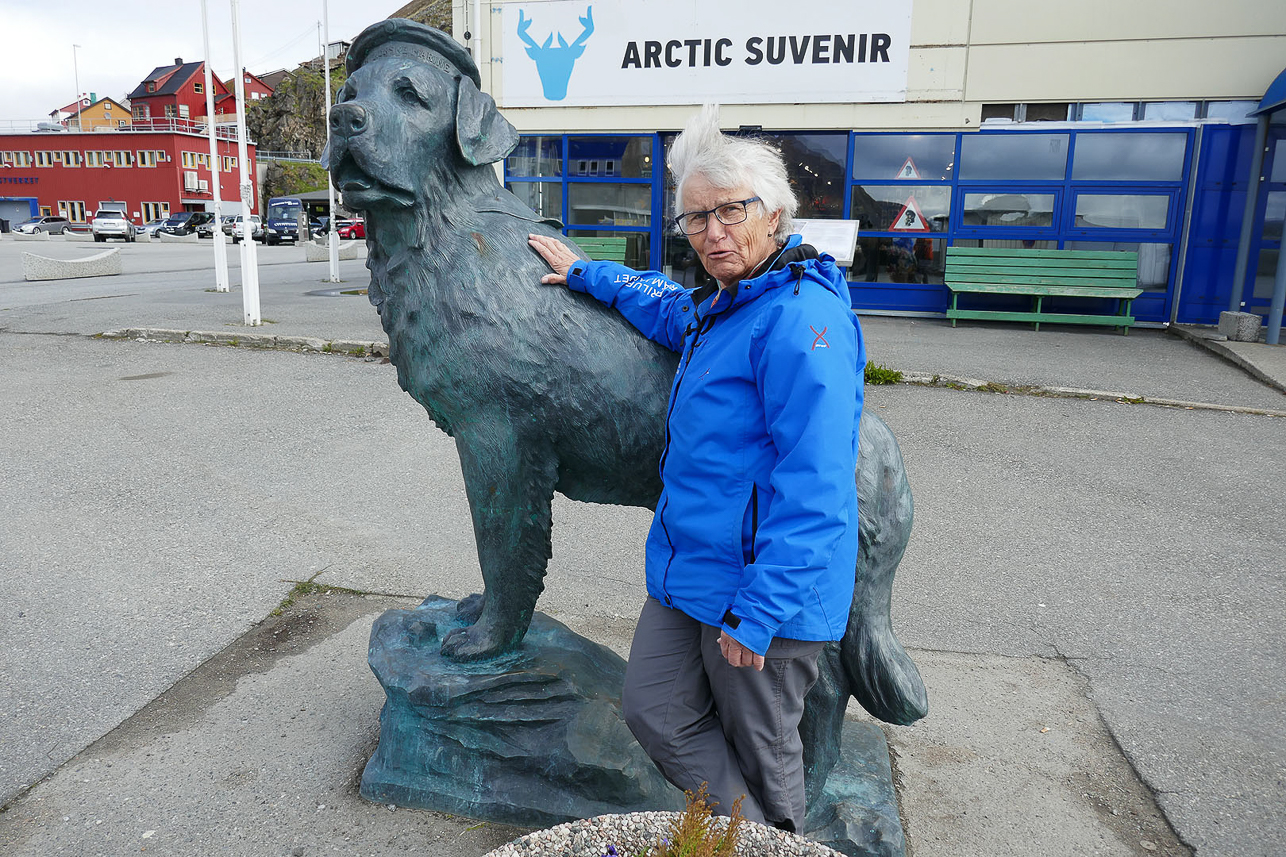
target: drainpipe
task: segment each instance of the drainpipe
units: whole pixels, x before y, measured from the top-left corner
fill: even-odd
[[[1269,115],[1263,114],[1258,117],[1246,200],[1241,228],[1233,282],[1227,311],[1234,312],[1240,311],[1248,266],[1249,249],[1258,197],[1269,122]]]

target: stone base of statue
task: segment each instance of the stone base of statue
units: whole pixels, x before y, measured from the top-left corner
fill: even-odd
[[[611,650],[578,635],[537,611],[522,645],[511,654],[483,662],[458,662],[440,655],[441,637],[460,625],[455,601],[431,596],[413,610],[390,610],[376,620],[370,637],[369,664],[386,693],[378,747],[363,772],[360,792],[365,799],[528,827],[547,827],[594,816],[684,808],[683,795],[664,780],[627,728],[619,710],[626,662]],[[809,812],[805,835],[853,857],[902,857],[903,839],[883,733],[873,724],[845,723],[840,760],[828,779],[824,795]]]
[[[543,614],[536,612],[524,641],[514,653],[483,662],[458,662],[440,655],[441,637],[462,624],[456,617],[457,602],[430,595],[416,610],[390,610],[376,620],[370,639],[369,664],[388,696],[380,717],[380,742],[362,777],[361,795],[369,800],[440,811],[521,826],[542,827],[602,814],[683,808],[683,795],[665,781],[626,727],[619,711],[625,661],[611,650],[582,637]]]

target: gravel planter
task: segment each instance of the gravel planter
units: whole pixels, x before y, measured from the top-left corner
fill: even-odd
[[[667,835],[674,821],[681,814],[676,812],[643,812],[631,814],[609,815],[575,821],[531,833],[489,852],[485,857],[604,857],[610,844],[621,857],[643,857],[659,838]],[[740,857],[843,857],[839,852],[800,836],[752,822],[743,822],[736,854]]]

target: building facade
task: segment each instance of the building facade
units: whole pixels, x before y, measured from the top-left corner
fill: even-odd
[[[480,61],[482,83],[523,137],[504,165],[506,184],[537,211],[566,222],[568,235],[622,235],[629,239],[631,265],[660,269],[681,282],[694,276],[692,248],[669,227],[672,196],[663,168],[666,146],[698,104],[717,101],[725,129],[770,137],[784,153],[806,219],[860,221],[858,248],[848,274],[854,306],[866,312],[942,314],[949,298],[941,277],[947,245],[1137,250],[1141,296],[1133,310],[1144,323],[1213,322],[1238,290],[1245,310],[1266,313],[1286,209],[1286,115],[1270,126],[1260,177],[1250,177],[1255,124],[1248,116],[1286,61],[1286,6],[1241,0],[1215,6],[1190,0],[1148,0],[1127,4],[1096,0],[1057,7],[1007,0],[775,4],[762,0],[652,0],[645,10],[625,0],[504,0],[492,4],[458,0],[453,25]],[[1242,213],[1251,181],[1260,183],[1246,278],[1233,284]]]
[[[0,218],[14,223],[45,214],[62,214],[75,223],[86,223],[98,207],[121,204],[136,223],[143,223],[178,212],[213,210],[213,170],[218,170],[225,213],[240,211],[238,150],[234,132],[219,129],[217,164],[210,162],[208,137],[189,121],[175,119],[167,130],[139,129],[136,125],[112,131],[0,134]],[[254,175],[254,146],[248,147],[250,175]],[[252,200],[252,211],[258,211],[257,200]]]
[[[148,74],[129,95],[133,121],[140,123],[174,120],[192,120],[206,115],[205,70],[204,62],[183,63],[182,58],[176,58],[172,65],[158,67]],[[232,90],[212,74],[211,79],[216,103],[226,98]],[[229,112],[235,113],[235,104],[230,102]]]

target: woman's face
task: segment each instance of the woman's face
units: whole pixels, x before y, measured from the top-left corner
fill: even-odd
[[[777,229],[779,212],[766,216],[762,202],[752,202],[747,207],[747,220],[728,226],[712,215],[707,218],[708,225],[704,231],[688,237],[707,272],[726,288],[747,277],[761,262],[779,248],[773,236]],[[697,175],[686,180],[682,192],[684,210],[689,212],[713,210],[725,204],[753,197],[755,193],[745,185],[730,189],[714,188],[703,176]]]

